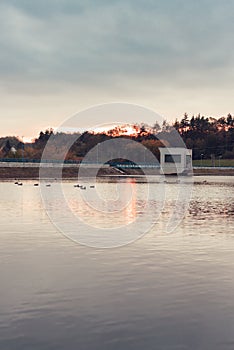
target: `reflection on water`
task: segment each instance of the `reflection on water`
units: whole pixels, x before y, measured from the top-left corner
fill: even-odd
[[[140,240],[119,249],[92,249],[74,243],[62,236],[51,223],[43,208],[40,197],[40,190],[29,181],[20,188],[11,183],[0,183],[1,197],[0,207],[1,215],[0,276],[1,280],[0,293],[0,349],[8,350],[39,350],[64,349],[110,350],[175,349],[234,350],[234,197],[234,188],[232,178],[196,178],[190,206],[183,221],[172,234],[165,234],[163,230],[164,226],[175,200],[173,196],[175,183],[166,184],[166,190],[170,195],[154,228]],[[128,222],[141,213],[141,195],[145,193],[144,184],[137,183],[133,185],[134,191],[133,198],[120,214],[116,212],[112,213],[116,224]],[[105,222],[105,216],[92,218],[80,200],[80,192],[73,187],[73,183],[67,182],[64,187],[72,207],[86,219],[102,225],[110,225],[110,221]],[[112,184],[104,183],[100,187],[105,199],[109,195]],[[157,191],[157,184],[150,184],[150,193]],[[157,204],[157,198],[151,201],[152,208]],[[60,203],[57,203],[56,210],[60,211]]]
[[[138,212],[143,210],[145,203],[145,194],[139,185],[137,189],[135,181],[132,180],[118,185],[115,183],[102,183],[96,184],[96,192],[87,185],[87,191],[78,190],[74,191],[72,187],[65,184],[63,191],[65,196],[62,200],[65,198],[70,209],[76,216],[91,226],[109,228],[118,227],[132,223],[136,219],[138,206]],[[51,205],[54,205],[53,201]]]
[[[232,200],[231,199],[228,201],[219,201],[215,200],[211,202],[209,201],[202,201],[196,200],[192,201],[191,200],[189,213],[196,217],[200,219],[204,219],[205,220],[208,216],[210,221],[213,218],[217,219],[217,215],[219,218],[224,217],[228,217],[234,215],[234,204]]]

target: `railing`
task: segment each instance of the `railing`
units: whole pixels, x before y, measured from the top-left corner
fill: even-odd
[[[158,164],[149,164],[145,163],[133,164],[117,163],[110,163],[110,166],[118,168],[160,168],[160,165]]]
[[[75,164],[73,165],[79,164],[82,162],[82,164],[94,164],[98,165],[99,164],[101,165],[102,163],[95,162],[95,161],[91,163],[84,162],[81,161],[83,160],[64,160],[66,161],[53,159],[54,160],[46,160],[34,159],[14,158],[0,158],[0,163],[33,163],[38,164],[42,163],[61,164]],[[141,167],[150,168],[160,168],[160,164],[150,164],[146,163],[134,164],[126,162],[120,163],[122,162],[109,162],[106,164],[108,164],[113,167],[120,168],[137,168]],[[234,167],[233,166],[223,165],[211,165],[209,166],[199,165],[200,164],[193,166],[193,169],[197,169],[201,168],[206,169],[216,168],[223,169],[233,169]]]
[[[48,160],[42,159],[44,160],[37,159],[33,159],[15,158],[0,158],[0,162],[13,163],[52,163],[59,164],[63,163],[68,164],[79,164],[82,162],[79,160],[64,160],[66,161],[60,160]]]
[[[205,166],[197,165],[192,167],[194,168],[192,169],[234,169],[234,166],[226,166],[222,165],[218,166],[220,165],[212,166]]]

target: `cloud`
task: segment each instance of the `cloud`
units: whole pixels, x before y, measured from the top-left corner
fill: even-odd
[[[220,5],[220,1],[159,1],[146,3],[138,1],[134,2],[89,2],[84,7],[83,2],[71,1],[61,1],[37,2],[23,1],[19,2],[11,0],[1,8],[0,24],[1,28],[0,42],[2,50],[0,65],[0,73],[2,77],[18,77],[26,79],[65,81],[77,84],[88,82],[96,84],[120,77],[147,79],[153,76],[157,79],[181,79],[182,75],[186,76],[190,73],[203,72],[208,74],[216,69],[232,66],[234,52],[231,45],[234,22],[229,21],[231,10],[234,10],[234,4],[230,2]]]
[[[180,105],[186,104],[186,98],[196,95],[198,102],[200,90],[201,112],[204,99],[204,92],[211,95],[218,91],[229,96],[233,88],[234,62],[233,36],[234,24],[232,17],[234,9],[234,2],[230,0],[223,2],[216,0],[134,0],[103,1],[53,0],[30,1],[26,0],[9,0],[0,4],[0,87],[2,97],[13,96],[28,96],[37,95],[39,100],[41,96],[54,95],[58,99],[73,91],[73,95],[87,101],[104,102],[108,100],[139,100],[140,96],[152,105],[155,98],[159,105],[161,96],[173,93],[180,98]]]

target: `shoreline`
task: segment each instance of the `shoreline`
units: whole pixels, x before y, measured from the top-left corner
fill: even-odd
[[[9,180],[39,180],[39,167],[0,167],[0,181]],[[117,179],[118,178],[137,177],[144,177],[144,174],[141,169],[119,169],[111,167],[104,167],[99,169],[97,176],[99,178],[113,177]],[[200,176],[234,176],[234,168],[194,168],[193,171],[193,176],[199,177]],[[63,179],[74,180],[78,178],[78,172],[79,168],[75,167],[71,167],[67,168],[62,168],[62,175]],[[58,168],[47,168],[45,174],[44,179],[56,180],[58,176]],[[159,170],[152,169],[151,172],[148,168],[146,175],[153,176],[160,175]],[[84,178],[93,177],[93,169],[87,168],[86,176]],[[174,175],[165,175],[169,177]]]

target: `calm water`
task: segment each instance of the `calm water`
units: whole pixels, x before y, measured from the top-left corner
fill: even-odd
[[[191,203],[184,219],[173,234],[165,234],[161,228],[167,219],[167,211],[170,206],[170,200],[164,209],[157,225],[145,236],[133,243],[121,248],[109,249],[94,249],[77,244],[64,237],[53,225],[44,210],[41,200],[39,187],[34,187],[32,182],[24,182],[22,188],[11,183],[0,183],[1,198],[0,207],[1,212],[0,225],[1,229],[0,264],[0,349],[7,350],[74,350],[143,350],[181,350],[188,349],[221,350],[234,349],[234,179],[230,177],[204,177],[194,179],[199,182],[194,185]],[[78,190],[73,187],[74,183],[68,182],[64,185],[75,211],[79,201]],[[137,202],[132,211],[126,213],[124,218],[116,213],[115,222],[129,222],[141,209]],[[107,196],[112,184],[100,184],[103,193]],[[97,224],[108,225],[103,217],[96,217]],[[146,184],[138,183],[135,190],[140,193]],[[76,209],[90,220],[89,214],[82,208]],[[168,192],[173,191],[175,184],[166,184]],[[149,184],[153,192],[157,184]],[[59,204],[55,210],[60,210]]]

